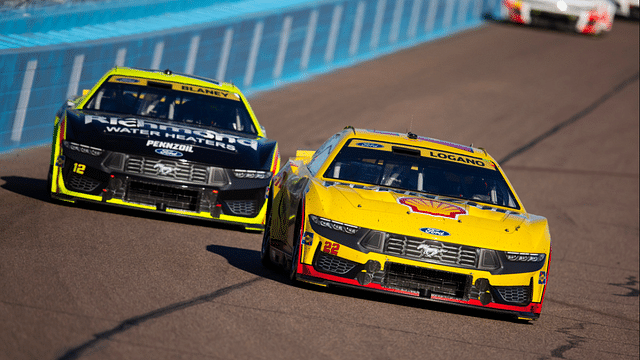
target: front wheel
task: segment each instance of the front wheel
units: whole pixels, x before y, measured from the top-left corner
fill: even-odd
[[[297,280],[297,269],[299,257],[299,249],[300,247],[299,242],[294,247],[292,256],[291,263],[289,270],[289,278],[291,282],[295,284]]]
[[[289,270],[289,277],[292,283],[296,284],[297,278],[297,269],[300,256],[300,250],[302,226],[303,219],[301,213],[303,212],[299,211],[296,221],[296,225],[294,229],[295,233],[294,237],[292,254],[291,263]]]
[[[268,268],[273,266],[273,263],[271,261],[271,251],[270,247],[271,237],[271,215],[273,203],[271,196],[269,196],[267,200],[267,205],[262,242],[260,255],[263,266]],[[273,191],[270,189],[270,193]]]
[[[270,241],[271,219],[271,212],[268,206],[267,214],[265,221],[265,230],[264,228],[262,243],[260,255],[263,266],[268,267],[268,268],[272,267],[272,263],[270,259]]]
[[[61,202],[52,196],[53,180],[53,167],[54,166],[50,165],[48,173],[47,182],[47,189],[46,187],[47,194],[47,198],[50,202],[58,204]]]

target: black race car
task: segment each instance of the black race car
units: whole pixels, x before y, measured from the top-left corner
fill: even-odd
[[[264,228],[267,193],[271,178],[279,169],[280,159],[277,142],[267,138],[243,94],[234,85],[194,76],[161,71],[116,67],[107,72],[94,87],[75,100],[68,100],[56,114],[53,136],[48,185],[52,199],[68,201],[91,201],[239,224],[248,229],[259,230]]]

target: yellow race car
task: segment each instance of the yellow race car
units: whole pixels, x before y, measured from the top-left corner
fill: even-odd
[[[416,135],[347,128],[328,139],[317,151],[298,151],[273,178],[269,195],[267,217],[261,250],[261,259],[265,266],[279,265],[288,270],[291,279],[322,285],[333,284],[505,312],[531,321],[539,317],[547,281],[551,243],[547,219],[527,213],[499,165],[484,149],[465,146]]]
[[[170,69],[162,71],[115,67],[107,72],[94,87],[75,100],[69,100],[60,108],[55,118],[48,182],[48,190],[53,200],[94,202],[242,225],[247,229],[263,230],[266,211],[266,195],[272,176],[279,170],[280,158],[277,142],[267,138],[264,128],[259,124],[244,95],[234,85],[191,75],[173,73]]]

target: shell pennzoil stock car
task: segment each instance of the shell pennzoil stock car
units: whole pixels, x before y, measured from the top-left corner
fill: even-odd
[[[162,71],[117,67],[107,72],[93,88],[77,99],[67,101],[56,114],[53,137],[48,185],[52,199],[68,201],[88,201],[239,224],[249,229],[263,230],[266,207],[266,197],[271,177],[279,170],[280,160],[277,142],[267,138],[243,94],[234,85],[194,76]]]
[[[527,212],[498,164],[485,150],[414,135],[357,129],[350,127],[334,135],[316,151],[298,151],[295,158],[291,158],[273,179],[261,252],[264,266],[277,264],[287,269],[290,278],[320,285],[332,284],[504,312],[523,319],[537,319],[540,314],[547,282],[551,244],[547,219]]]
[[[502,0],[502,9],[506,19],[511,22],[523,24],[530,24],[557,28],[563,30],[572,31],[585,34],[597,35],[611,30],[616,12],[616,4],[609,0]]]

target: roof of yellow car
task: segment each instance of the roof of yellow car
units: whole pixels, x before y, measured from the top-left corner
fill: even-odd
[[[353,132],[347,135],[349,138],[355,137],[379,141],[383,141],[412,146],[418,146],[422,147],[427,146],[438,150],[447,151],[459,154],[468,155],[473,154],[477,156],[491,158],[491,156],[483,149],[470,146],[462,145],[442,140],[421,136],[411,133],[401,133],[364,129],[360,129],[348,127],[344,129]]]
[[[205,87],[213,87],[232,92],[241,92],[234,84],[222,82],[217,80],[186,74],[176,73],[168,69],[166,70],[152,70],[124,67],[114,67],[105,75],[119,75],[136,77],[140,77],[157,80],[183,83]]]

